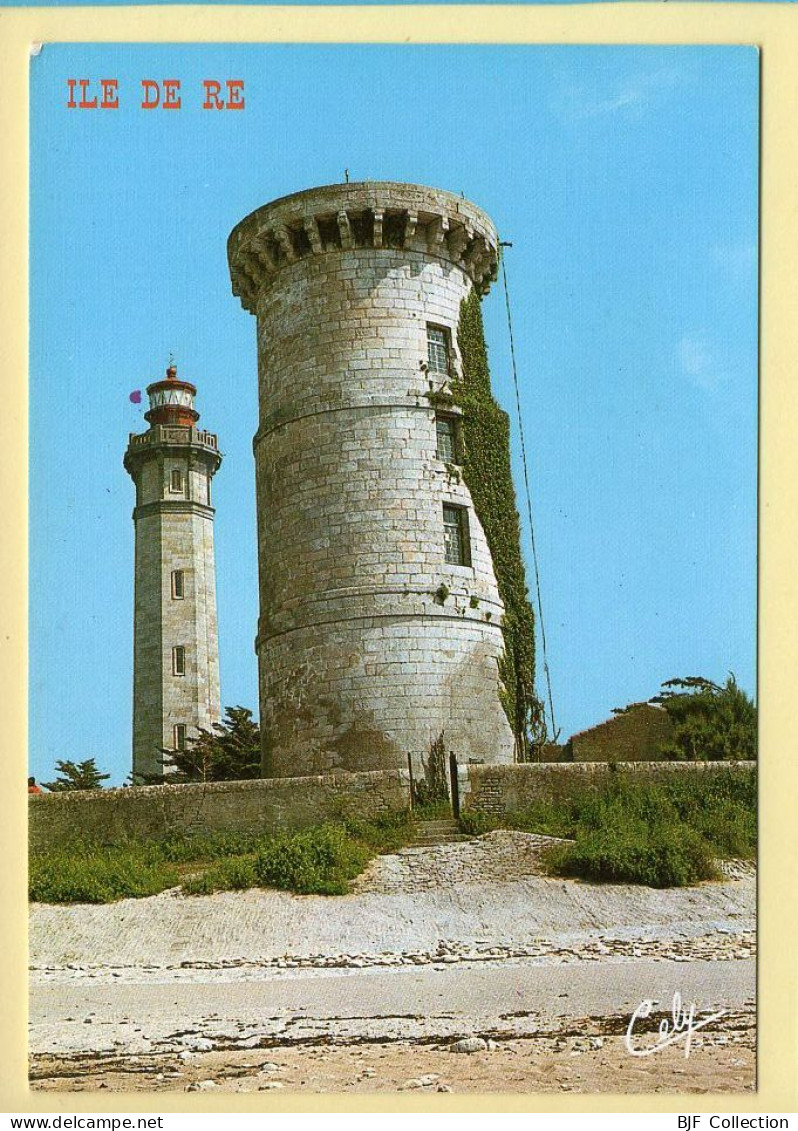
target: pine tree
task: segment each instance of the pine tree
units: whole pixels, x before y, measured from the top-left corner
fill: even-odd
[[[110,774],[100,773],[94,758],[78,763],[68,760],[60,760],[56,762],[56,770],[59,776],[52,782],[45,782],[41,783],[44,788],[53,792],[102,789],[102,782],[109,778]]]
[[[661,748],[664,757],[677,760],[755,760],[757,756],[757,710],[752,700],[738,685],[732,673],[723,686],[701,677],[690,677],[670,680],[663,684],[663,691],[650,701],[665,707],[674,725],[674,735],[672,740]]]
[[[254,779],[261,776],[260,730],[249,709],[237,706],[225,708],[223,721],[213,724],[213,730],[201,728],[196,736],[188,738],[184,750],[162,749],[163,775],[151,776],[136,784],[176,784],[201,781],[228,781]]]

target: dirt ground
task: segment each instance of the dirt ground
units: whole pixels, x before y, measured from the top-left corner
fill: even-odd
[[[491,1050],[457,1055],[447,1045],[401,1042],[335,1045],[272,1046],[266,1049],[195,1053],[189,1061],[178,1056],[105,1057],[93,1055],[63,1058],[36,1055],[31,1062],[31,1088],[44,1091],[109,1091],[249,1093],[261,1091],[375,1093],[403,1091],[414,1093],[567,1092],[586,1093],[741,1092],[755,1089],[755,1035],[753,1011],[732,1016],[712,1034],[696,1033],[688,1059],[680,1042],[646,1057],[630,1057],[622,1035],[600,1035],[608,1026],[608,1019],[580,1019],[572,1025],[581,1035],[565,1034],[497,1042]],[[626,1022],[617,1018],[616,1029]]]

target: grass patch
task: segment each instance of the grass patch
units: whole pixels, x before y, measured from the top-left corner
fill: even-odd
[[[305,894],[342,895],[349,890],[350,881],[360,874],[374,854],[374,850],[363,841],[352,837],[342,825],[325,825],[288,836],[275,838],[260,851],[255,859],[254,870],[260,885]]]
[[[183,880],[181,887],[185,895],[205,895],[224,890],[244,890],[257,886],[258,882],[255,867],[255,857],[250,855],[217,860],[202,871]]]
[[[408,812],[385,814],[369,820],[345,816],[326,824],[293,833],[272,835],[248,833],[176,834],[162,841],[130,842],[109,848],[80,841],[57,851],[30,855],[29,890],[30,900],[51,903],[105,903],[120,899],[150,896],[179,885],[186,895],[210,894],[222,890],[242,890],[256,886],[277,888],[304,894],[345,894],[351,882],[376,854],[394,852],[412,839],[414,825]]]
[[[153,853],[170,862],[180,865],[214,861],[255,853],[264,839],[264,833],[225,832],[174,834],[163,840],[148,842],[148,846]]]
[[[509,811],[501,817],[469,810],[461,811],[460,824],[462,830],[471,835],[478,836],[498,828],[506,828],[559,837],[570,837],[574,835],[578,817],[578,808],[572,798],[556,801],[543,798],[520,810]]]
[[[444,800],[438,800],[414,805],[412,812],[412,816],[415,821],[437,820],[444,819],[452,819],[453,815],[451,802],[448,798]]]
[[[408,843],[412,838],[415,830],[414,820],[415,814],[411,814],[409,809],[397,812],[388,812],[369,820],[353,816],[343,816],[341,822],[349,836],[360,841],[373,850],[372,855],[394,852]]]
[[[703,880],[717,878],[718,873],[713,861],[712,852],[703,837],[692,829],[661,823],[650,826],[640,822],[630,822],[622,826],[580,830],[577,834],[575,843],[552,848],[547,855],[548,868],[555,874],[585,878],[600,882],[635,883],[657,888],[684,886]]]
[[[408,842],[413,832],[413,823],[408,813],[384,815],[371,820],[345,816],[340,823],[331,823],[275,838],[262,847],[255,858],[254,871],[260,885],[305,894],[341,895],[348,892],[351,880],[360,874],[376,854],[393,852]]]
[[[682,886],[715,877],[714,858],[754,858],[756,853],[756,772],[752,770],[687,773],[656,783],[641,782],[633,775],[620,772],[607,776],[598,787],[575,784],[566,798],[541,798],[524,809],[496,818],[465,812],[460,820],[463,830],[475,835],[501,827],[572,839],[574,844],[555,847],[546,854],[546,865],[553,874],[582,877],[589,880],[640,883],[655,887]]]
[[[29,895],[31,900],[49,903],[106,903],[125,898],[136,898],[154,895],[178,883],[177,867],[153,853],[150,847],[131,845],[104,848],[79,844],[57,852],[31,856],[29,866]]]

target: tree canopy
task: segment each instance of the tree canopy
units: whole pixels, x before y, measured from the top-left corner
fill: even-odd
[[[666,758],[677,760],[755,760],[757,756],[757,709],[752,699],[738,686],[734,674],[730,673],[723,686],[702,677],[694,676],[669,680],[663,683],[661,692],[649,701],[661,705],[668,713],[674,726],[673,739],[662,746],[661,751]]]
[[[177,784],[188,782],[245,780],[261,777],[260,730],[249,709],[239,706],[225,708],[223,721],[213,724],[213,730],[201,728],[196,736],[188,738],[184,750],[162,749],[164,775],[146,779],[148,784],[160,783]]]
[[[100,773],[94,757],[78,763],[68,760],[58,760],[55,767],[58,775],[55,781],[40,783],[44,788],[52,792],[58,792],[72,790],[91,790],[103,788],[102,783],[111,776],[107,773]]]

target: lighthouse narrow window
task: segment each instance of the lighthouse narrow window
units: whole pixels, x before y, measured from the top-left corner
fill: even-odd
[[[183,599],[185,595],[184,580],[184,571],[181,569],[172,571],[171,577],[172,581],[172,595],[173,599]]]
[[[444,545],[445,555],[445,561],[449,564],[467,566],[471,564],[467,513],[465,507],[443,504]]]
[[[436,454],[438,459],[448,463],[455,464],[460,462],[458,458],[457,429],[456,419],[452,416],[436,414],[435,420],[436,424],[436,439],[437,443]]]
[[[172,492],[181,492],[183,489],[183,479],[181,470],[176,468],[177,469],[172,469],[171,473],[170,488]]]
[[[173,746],[174,750],[179,751],[185,750],[186,744],[186,737],[187,729],[186,724],[176,724],[173,728]]]
[[[430,372],[447,376],[449,375],[449,331],[445,328],[427,323],[428,363]]]
[[[175,676],[185,676],[185,646],[175,646],[172,650],[172,671]]]

